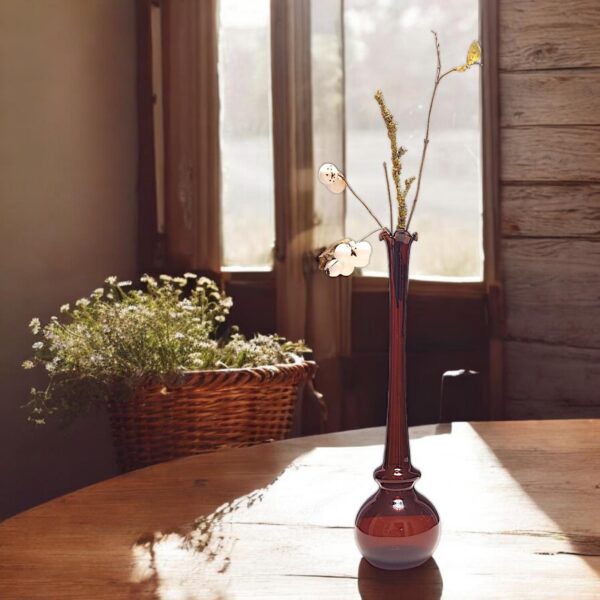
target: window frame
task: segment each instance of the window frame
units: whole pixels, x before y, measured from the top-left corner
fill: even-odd
[[[482,182],[483,216],[482,220],[484,260],[483,277],[481,281],[464,281],[458,282],[441,278],[421,279],[411,278],[411,286],[416,286],[420,289],[441,292],[446,288],[453,296],[461,286],[465,287],[466,295],[471,295],[472,290],[479,289],[482,294],[499,279],[499,249],[495,241],[499,239],[498,190],[498,160],[497,51],[497,0],[479,0],[480,28],[484,59],[482,67],[481,87],[482,105]],[[299,149],[290,143],[290,128],[283,121],[290,118],[290,110],[277,112],[277,104],[290,102],[288,92],[294,68],[290,63],[293,59],[292,44],[298,53],[310,47],[310,28],[305,25],[298,27],[298,16],[301,12],[293,6],[309,5],[308,0],[292,3],[289,8],[281,9],[289,3],[285,0],[271,0],[272,58],[273,138],[274,156],[297,153]],[[259,269],[237,269],[225,266],[222,271],[228,279],[243,280],[276,279],[277,262],[285,261],[285,252],[282,243],[288,233],[285,229],[285,222],[289,214],[289,191],[291,175],[288,159],[274,168],[275,190],[276,216],[274,262],[272,266]],[[304,102],[294,106],[296,122],[304,126],[296,135],[309,145],[312,138],[310,103]],[[355,289],[370,291],[387,289],[387,277],[382,274],[355,278]],[[291,45],[289,35],[277,36],[286,19],[294,33]],[[308,210],[303,221],[310,223],[311,216]],[[291,82],[296,89],[300,87],[299,82]],[[302,86],[310,89],[310,85],[303,81]],[[306,168],[305,164],[296,168]]]

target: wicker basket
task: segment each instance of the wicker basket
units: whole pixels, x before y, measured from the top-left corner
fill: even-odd
[[[181,384],[168,388],[158,385],[141,388],[135,397],[129,401],[109,404],[109,417],[119,465],[124,472],[180,457],[226,448],[247,446],[284,438],[290,430],[298,387],[314,377],[317,367],[313,361],[301,361],[295,364],[242,369],[200,371],[187,374]]]

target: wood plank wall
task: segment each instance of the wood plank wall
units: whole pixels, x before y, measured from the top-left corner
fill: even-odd
[[[515,418],[600,417],[600,0],[499,0],[500,52],[500,81],[502,249],[506,313],[506,416]]]

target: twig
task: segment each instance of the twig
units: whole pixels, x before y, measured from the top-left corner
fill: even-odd
[[[433,106],[439,84],[442,79],[457,69],[452,69],[441,75],[441,56],[437,33],[432,31],[434,38],[436,48],[437,62],[436,72],[433,90],[429,107],[427,119],[426,129],[418,175],[415,196],[412,205],[406,227],[408,231],[416,207],[419,195],[424,165],[427,149],[429,142],[429,133]]]
[[[345,181],[348,189],[360,203],[364,206],[371,216],[374,219],[381,229],[385,229],[384,225],[380,221],[377,217],[371,210],[367,204],[360,198],[351,186],[347,179],[344,175]]]
[[[391,195],[391,191],[388,172],[387,165],[384,160],[383,165],[387,190],[388,202],[389,206],[390,226],[390,232],[394,230],[393,211],[393,207]]]
[[[451,69],[450,69],[442,74],[438,79],[438,84],[440,83],[443,78],[452,73],[457,71],[457,68],[455,67]]]
[[[385,228],[379,228],[375,229],[366,235],[362,237],[361,237],[359,241],[363,241],[369,238],[369,237]]]

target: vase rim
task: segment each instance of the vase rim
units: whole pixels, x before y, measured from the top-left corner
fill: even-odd
[[[392,233],[390,229],[385,228],[380,232],[379,239],[388,242],[398,242],[408,244],[418,240],[418,236],[417,232],[412,233],[405,229],[401,228],[396,228]]]

